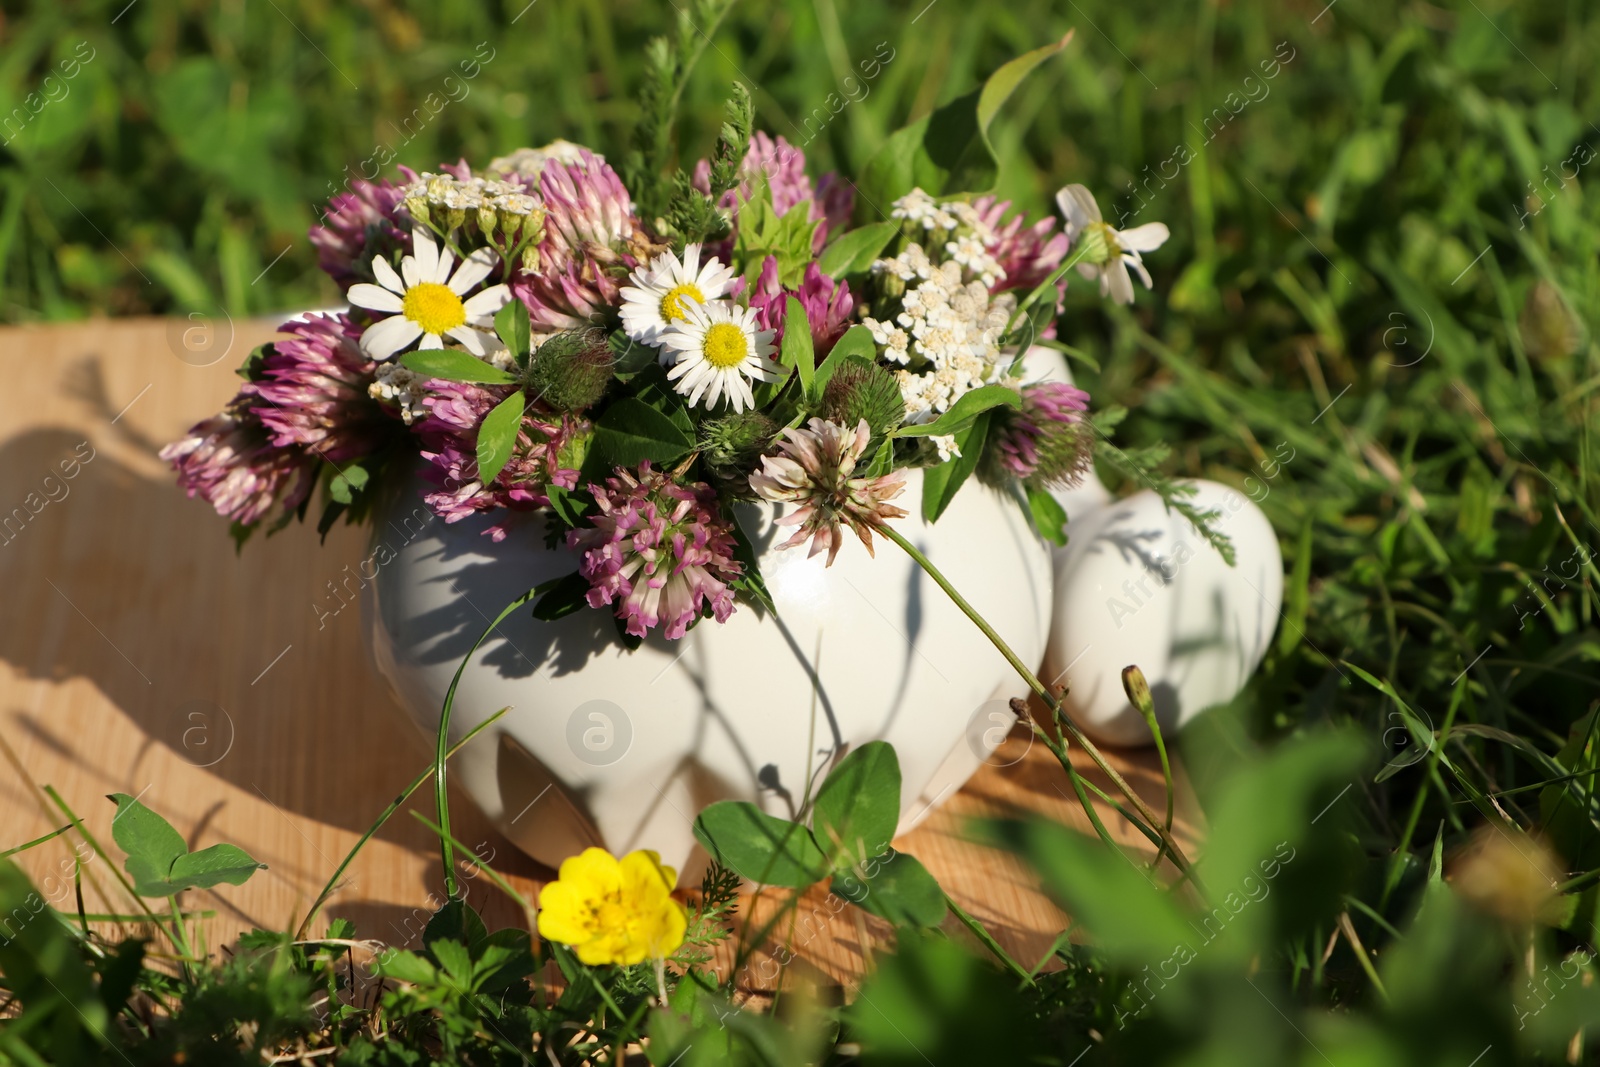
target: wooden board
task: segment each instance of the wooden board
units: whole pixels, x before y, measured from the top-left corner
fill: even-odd
[[[292,928],[360,834],[431,757],[366,662],[355,608],[318,621],[326,582],[364,554],[364,532],[341,526],[321,546],[310,528],[295,528],[236,553],[223,523],[203,502],[186,500],[155,453],[196,421],[218,410],[240,384],[233,370],[250,348],[272,337],[273,323],[125,320],[0,330],[0,520],[24,512],[0,531],[0,693],[4,732],[23,769],[0,773],[1,849],[44,834],[64,821],[44,804],[37,786],[51,784],[108,845],[113,792],[131,793],[171,820],[194,849],[224,840],[244,847],[270,868],[242,887],[195,894],[189,905],[216,912],[207,925],[209,945],[224,945],[247,927]],[[919,857],[959,903],[990,926],[1003,946],[1030,965],[1045,952],[1065,921],[1015,861],[962,840],[963,821],[981,815],[1031,809],[1085,830],[1088,825],[1053,757],[1019,731],[961,792],[896,846]],[[435,843],[413,817],[395,817],[353,864],[327,912],[353,919],[363,937],[414,946],[440,891]],[[833,981],[850,981],[887,930],[828,906],[816,889],[764,946]],[[453,807],[457,833],[531,899],[550,872],[519,854],[458,795]],[[25,853],[23,862],[55,905],[71,908],[71,846],[59,839]],[[1159,766],[1150,752],[1119,752],[1115,763],[1154,809],[1166,802]],[[90,911],[130,911],[109,864],[93,859],[86,870]],[[469,899],[495,927],[525,922],[522,912],[481,878],[469,883]],[[1101,817],[1132,850],[1153,850],[1112,811]],[[770,989],[771,966],[751,971],[749,986]],[[1180,811],[1193,811],[1180,781]],[[1185,818],[1179,837],[1193,839]]]

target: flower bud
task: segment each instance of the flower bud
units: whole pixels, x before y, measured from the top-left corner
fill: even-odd
[[[882,438],[900,426],[905,414],[905,403],[898,383],[891,373],[876,363],[853,357],[844,361],[825,386],[821,412],[822,417],[846,427],[855,427],[862,419],[866,420],[875,438]]]
[[[599,400],[612,377],[614,356],[605,336],[599,330],[577,329],[550,336],[533,354],[527,371],[527,383],[538,397],[555,409],[574,412],[584,410]]]
[[[1079,238],[1082,251],[1081,262],[1099,265],[1108,262],[1113,256],[1117,248],[1116,238],[1111,227],[1102,222],[1092,222],[1084,228]]]

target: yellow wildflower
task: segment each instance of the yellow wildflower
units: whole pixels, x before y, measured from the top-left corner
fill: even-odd
[[[633,851],[619,860],[601,848],[591,848],[562,862],[557,880],[544,886],[539,896],[538,932],[545,938],[572,946],[584,965],[635,964],[649,958],[665,958],[682,943],[686,927],[686,911],[670,894],[676,883],[676,870],[662,865],[657,852]]]

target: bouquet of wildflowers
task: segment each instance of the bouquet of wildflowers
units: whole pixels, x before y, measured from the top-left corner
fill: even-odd
[[[242,539],[259,526],[275,531],[321,498],[321,527],[367,514],[379,483],[422,467],[427,505],[447,523],[487,513],[487,536],[506,538],[510,512],[542,511],[548,536],[574,553],[575,574],[543,593],[535,613],[550,619],[585,605],[612,612],[629,644],[654,631],[678,639],[703,616],[725,621],[740,599],[766,602],[753,550],[732,513],[737,502],[782,502],[793,545],[835,559],[848,528],[871,551],[873,533],[905,515],[907,470],[922,469],[921,516],[934,522],[969,479],[1018,484],[1044,535],[1060,540],[1065,517],[1047,490],[1072,483],[1089,467],[1096,438],[1085,393],[1063,382],[1026,382],[1021,357],[1033,343],[1052,344],[1067,274],[1073,266],[1119,303],[1133,300],[1129,271],[1151,284],[1140,257],[1166,240],[1161,223],[1115,232],[1082,185],[1058,193],[1061,216],[1029,220],[996,197],[968,191],[993,185],[986,126],[1006,89],[1060,44],[1009,63],[989,85],[892,136],[860,176],[809,176],[802,151],[753,128],[749,95],[737,85],[713,156],[684,171],[666,165],[661,115],[650,112],[620,170],[594,151],[565,142],[518,150],[476,169],[464,161],[421,175],[402,167],[396,181],[354,182],[310,233],[323,267],[344,292],[348,310],[302,316],[248,359],[237,398],[163,452],[189,494],[209,500]]]

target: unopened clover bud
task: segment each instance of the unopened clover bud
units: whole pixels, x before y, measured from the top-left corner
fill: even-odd
[[[700,427],[699,442],[702,456],[714,473],[723,478],[739,481],[756,467],[762,453],[780,430],[780,426],[760,411],[751,410],[705,421]]]

